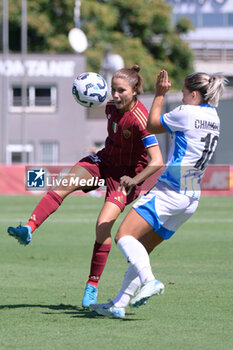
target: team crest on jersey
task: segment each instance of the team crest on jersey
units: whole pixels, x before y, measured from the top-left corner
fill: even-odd
[[[111,114],[108,114],[107,119],[109,120],[111,118]]]
[[[126,129],[127,130],[123,130],[123,135],[126,139],[130,138],[131,134],[131,131]]]
[[[113,122],[112,126],[114,134],[115,133],[116,133],[118,129],[118,127],[117,123]]]

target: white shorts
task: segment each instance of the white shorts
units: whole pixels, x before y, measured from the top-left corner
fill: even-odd
[[[169,239],[181,225],[191,217],[195,211],[198,205],[198,200],[187,196],[181,193],[175,191],[165,183],[158,181],[156,185],[147,193],[138,200],[133,206],[137,213],[143,217],[153,228],[153,230],[157,233],[164,239]]]

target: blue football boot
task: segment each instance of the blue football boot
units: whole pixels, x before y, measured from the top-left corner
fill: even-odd
[[[11,236],[18,240],[19,243],[23,245],[27,245],[30,243],[32,235],[31,234],[31,227],[27,225],[26,226],[22,226],[20,225],[15,228],[16,227],[8,227],[8,230],[7,230],[10,236]]]
[[[84,292],[84,296],[82,302],[82,307],[85,308],[90,308],[88,307],[92,304],[96,304],[97,302],[97,296],[98,288],[88,283],[87,284]]]

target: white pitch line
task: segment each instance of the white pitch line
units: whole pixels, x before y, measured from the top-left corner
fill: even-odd
[[[219,218],[215,219],[217,218],[210,219],[212,218],[208,219],[192,219],[192,218],[187,222],[198,223],[196,224],[201,223],[214,223],[212,224],[217,223],[233,223],[233,218],[227,219],[222,218],[218,219]]]

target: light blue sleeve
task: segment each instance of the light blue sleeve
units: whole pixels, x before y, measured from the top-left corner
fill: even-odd
[[[183,105],[180,106],[167,113],[163,114],[160,118],[161,124],[167,129],[169,133],[172,133],[178,131],[184,131],[188,126],[188,116],[189,114],[187,106]]]
[[[160,121],[162,125],[166,128],[168,132],[172,134],[172,131],[164,120],[164,115],[161,115],[160,117]]]

